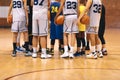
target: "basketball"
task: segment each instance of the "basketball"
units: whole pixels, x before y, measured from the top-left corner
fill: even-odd
[[[81,18],[80,22],[83,24],[89,24],[89,20],[90,22],[89,17],[87,14],[86,14]]]
[[[9,15],[8,18],[8,23],[10,23],[11,24],[13,19],[12,15]]]
[[[61,25],[64,23],[64,16],[63,15],[59,15],[56,20],[56,24]]]

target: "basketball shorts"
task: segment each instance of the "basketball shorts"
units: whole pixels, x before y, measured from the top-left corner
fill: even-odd
[[[47,36],[48,32],[48,20],[46,19],[33,19],[32,24],[32,32],[33,36]]]
[[[76,23],[77,19],[77,15],[66,15],[65,18],[63,26],[63,29],[64,33],[78,33],[79,32],[78,27]]]
[[[26,26],[26,21],[14,21],[12,24],[11,31],[14,32],[23,32],[28,31],[28,28]]]
[[[87,31],[86,32],[86,33],[91,34],[98,34],[98,27],[88,27]]]

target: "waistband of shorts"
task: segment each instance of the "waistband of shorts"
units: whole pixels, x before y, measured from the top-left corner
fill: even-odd
[[[73,15],[78,15],[75,13],[71,14],[64,14],[64,16]]]

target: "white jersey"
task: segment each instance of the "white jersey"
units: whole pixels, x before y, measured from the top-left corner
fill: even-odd
[[[101,14],[102,5],[101,0],[92,0],[92,3],[89,14],[90,14],[90,26],[95,27],[99,27],[100,18]]]
[[[78,1],[79,0],[65,0],[65,6],[64,4],[63,14],[66,15],[76,14],[77,16],[77,11],[78,3],[77,5]]]
[[[48,0],[34,0],[33,11],[33,19],[39,19],[39,18],[43,19],[47,19],[47,15],[48,7]]]
[[[13,7],[12,7],[13,21],[25,21],[26,19],[25,14],[25,10],[23,6],[23,0],[12,0]]]

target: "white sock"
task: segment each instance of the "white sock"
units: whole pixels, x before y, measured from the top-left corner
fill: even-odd
[[[66,52],[68,52],[68,46],[64,46],[65,53]]]
[[[46,54],[46,48],[42,48],[42,53]]]
[[[101,45],[99,44],[100,45],[96,45],[97,51],[101,51]]]
[[[104,48],[103,47],[102,51],[106,51],[108,49]]]
[[[70,48],[70,52],[72,52],[73,54],[74,49],[75,48],[71,46]]]
[[[95,52],[95,46],[91,46],[91,52]]]
[[[33,52],[36,53],[37,51],[36,47],[33,47]]]

